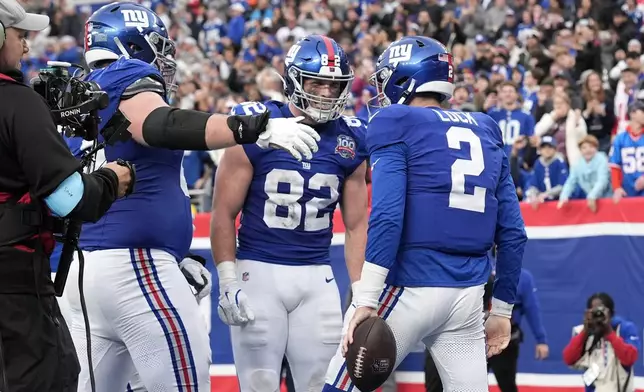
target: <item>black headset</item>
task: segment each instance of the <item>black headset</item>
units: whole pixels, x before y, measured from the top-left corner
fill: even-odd
[[[0,20],[0,50],[3,47],[6,37],[4,24]]]

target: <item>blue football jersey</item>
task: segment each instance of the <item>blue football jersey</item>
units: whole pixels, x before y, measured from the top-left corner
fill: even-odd
[[[488,115],[497,122],[502,132],[505,153],[509,156],[511,152],[513,144],[519,136],[532,136],[534,133],[535,121],[530,112],[521,108],[515,109],[511,111],[498,107],[489,111]]]
[[[557,156],[550,161],[546,161],[542,158],[539,158],[534,165],[533,174],[530,179],[530,184],[528,189],[533,187],[537,189],[539,193],[547,192],[554,188],[558,187],[562,188],[568,177],[568,167],[564,160],[561,156]],[[557,197],[548,196],[547,200],[554,200],[559,198]]]
[[[644,175],[644,139],[641,135],[634,137],[627,131],[620,133],[615,137],[611,150],[609,162],[611,166],[620,168],[623,174],[622,186],[628,196],[644,196],[644,190],[638,192],[635,188],[635,182],[640,176]]]
[[[179,260],[187,254],[192,240],[192,218],[189,198],[182,167],[183,151],[154,148],[144,146],[131,139],[125,142],[119,142],[111,146],[106,146],[104,151],[106,161],[111,162],[120,158],[134,164],[136,169],[136,181],[134,191],[130,196],[118,199],[97,223],[83,225],[80,243],[82,249],[89,250],[128,248],[151,248],[167,251]],[[121,58],[108,66],[90,73],[88,79],[97,82],[109,97],[109,106],[99,113],[101,120],[99,131],[103,128],[117,111],[121,96],[127,87],[142,78],[152,77],[162,83],[163,79],[156,68],[139,60]],[[100,135],[98,141],[104,141]]]
[[[356,117],[344,117],[314,127],[320,133],[319,150],[310,161],[299,162],[284,151],[259,148],[256,144],[243,145],[254,170],[253,178],[242,210],[241,225],[238,236],[237,258],[289,265],[328,264],[330,247],[333,234],[333,216],[337,203],[341,199],[344,181],[366,160],[365,125]],[[273,100],[265,103],[253,102],[243,103],[233,109],[234,114],[254,114],[269,110],[272,118],[282,118],[293,117],[287,105]]]
[[[508,159],[503,150],[502,136],[497,124],[488,116],[482,113],[466,113],[450,110],[392,105],[372,116],[368,126],[367,141],[372,168],[373,199],[369,227],[366,260],[390,269],[386,282],[395,286],[417,287],[467,287],[486,283],[491,270],[489,251],[496,242],[504,250],[499,253],[499,273],[500,295],[495,288],[495,297],[510,303],[514,303],[525,239],[524,226],[509,169]]]

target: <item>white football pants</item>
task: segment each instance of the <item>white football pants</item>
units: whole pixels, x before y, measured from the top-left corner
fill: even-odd
[[[378,313],[392,329],[397,344],[396,369],[421,340],[430,351],[435,361],[445,392],[488,392],[487,364],[483,316],[483,285],[466,288],[404,288],[387,285],[381,295]],[[324,391],[335,391],[360,392],[352,384],[340,347],[329,364]],[[353,304],[346,313],[343,331],[344,336],[355,309]]]
[[[255,315],[255,321],[241,327],[231,327],[231,335],[235,364],[241,392],[279,392],[282,360],[286,354],[291,371],[296,392],[320,391],[324,384],[324,378],[329,362],[333,356],[340,341],[342,326],[341,300],[331,267],[327,265],[312,265],[302,266],[280,265],[248,260],[237,260],[237,266],[240,288],[248,296],[249,304]]]
[[[117,249],[85,252],[84,293],[89,318],[91,337],[92,361],[96,383],[96,392],[138,391],[199,392],[210,392],[209,368],[211,363],[209,338],[202,314],[187,282],[173,256],[163,251],[146,249]],[[87,357],[87,343],[78,287],[78,262],[77,255],[72,265],[62,301],[68,301],[71,317],[68,321],[81,365],[78,392],[90,391],[90,384]]]

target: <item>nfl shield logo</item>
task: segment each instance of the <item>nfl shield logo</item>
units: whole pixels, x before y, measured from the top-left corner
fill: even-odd
[[[249,273],[247,272],[243,272],[242,277],[242,281],[248,281],[249,279]]]
[[[339,135],[337,138],[337,145],[335,149],[335,153],[346,159],[354,159],[356,154],[356,145],[355,141],[352,137],[345,135]]]

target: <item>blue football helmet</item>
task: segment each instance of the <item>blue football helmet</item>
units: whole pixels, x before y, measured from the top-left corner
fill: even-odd
[[[376,69],[369,82],[376,87],[377,94],[375,98],[381,106],[387,106],[391,104],[407,104],[412,100],[416,93],[427,92],[435,93],[441,96],[443,100],[451,99],[454,89],[454,68],[452,62],[452,56],[443,44],[433,39],[419,36],[408,36],[390,44],[377,60]]]
[[[284,82],[286,95],[291,103],[313,120],[319,123],[323,123],[339,118],[344,111],[351,94],[351,86],[354,76],[347,57],[343,49],[333,39],[319,35],[311,35],[302,39],[292,46],[285,57],[285,69]],[[321,91],[324,86],[328,87],[328,94],[322,94]]]
[[[176,64],[173,59],[176,50],[174,42],[169,39],[168,32],[161,19],[151,10],[141,5],[127,2],[115,2],[102,7],[92,14],[85,25],[85,59],[91,70],[104,66],[105,62],[115,60],[123,56],[140,60],[157,67],[166,82],[168,91],[172,91],[174,87],[174,78],[176,71]]]

